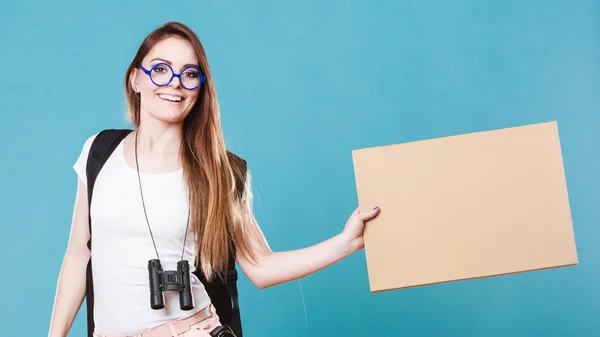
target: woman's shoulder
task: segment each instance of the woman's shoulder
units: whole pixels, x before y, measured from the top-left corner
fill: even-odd
[[[92,144],[94,140],[97,136],[99,132],[94,133],[86,135],[82,141],[81,149],[78,157],[76,161],[73,166],[73,167],[84,184],[87,184],[86,172],[87,160]]]
[[[94,132],[96,133],[88,134],[83,136],[83,139],[80,139],[81,145],[81,153],[85,153],[89,152],[93,142],[96,138],[99,133],[100,132]]]
[[[230,162],[234,165],[244,166],[248,164],[246,162],[243,158],[236,154],[230,151],[227,151],[228,159],[229,157]]]
[[[248,169],[246,160],[231,151],[227,151],[229,162],[234,176],[235,184],[235,188],[239,198],[243,197],[244,192],[246,189],[248,174]]]
[[[229,163],[231,167],[236,178],[244,180],[248,169],[246,160],[230,151],[227,151],[227,152]]]
[[[111,141],[115,138],[121,138],[131,131],[130,129],[103,129],[95,132],[91,134],[84,136],[82,152],[88,152],[96,139],[99,135],[103,135],[103,140],[110,139]]]
[[[113,140],[120,138],[126,135],[126,134],[132,130],[124,129],[102,129],[104,130],[99,130],[90,134],[83,136],[81,148],[79,155],[74,165],[74,168],[85,184],[87,178],[86,175],[86,170],[89,154],[91,150],[95,143],[94,142],[98,137],[99,135],[103,135],[101,144],[97,144],[100,150],[107,147],[107,142],[113,143]],[[115,130],[115,132],[110,132],[111,130]]]

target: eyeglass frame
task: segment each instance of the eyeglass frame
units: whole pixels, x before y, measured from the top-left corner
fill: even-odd
[[[182,87],[187,90],[194,90],[201,86],[206,80],[202,72],[198,67],[194,66],[188,66],[183,69],[180,73],[176,73],[170,65],[161,61],[153,66],[149,70],[144,67],[140,64],[137,66],[146,74],[147,74],[151,81],[157,86],[163,87],[169,85],[175,77],[177,77]],[[153,70],[160,65],[164,65],[168,67],[171,71],[172,75],[168,82],[162,85],[156,83],[153,79],[151,75],[152,70]],[[193,88],[189,88],[185,87],[181,81],[181,76],[186,70],[191,68],[197,70],[200,76],[200,81],[198,85]]]

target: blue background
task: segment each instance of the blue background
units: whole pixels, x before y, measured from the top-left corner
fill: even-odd
[[[125,126],[122,85],[125,69],[145,35],[166,21],[179,20],[194,28],[204,44],[214,73],[222,110],[223,126],[229,148],[248,160],[255,181],[256,215],[273,249],[279,250],[300,248],[316,243],[338,233],[357,203],[351,154],[352,149],[558,120],[580,266],[374,294],[370,294],[364,255],[362,251],[325,270],[301,280],[260,291],[244,277],[239,281],[245,336],[512,336],[600,336],[600,248],[598,244],[600,213],[600,5],[599,1],[408,1],[342,0],[242,1],[40,1],[21,0],[2,3],[0,14],[0,112],[2,119],[0,138],[0,203],[2,207],[0,336],[23,336],[47,335],[58,275],[68,237],[77,178],[71,167],[87,137],[103,128]],[[69,336],[84,336],[85,309],[81,310]],[[307,311],[306,330],[302,293]]]

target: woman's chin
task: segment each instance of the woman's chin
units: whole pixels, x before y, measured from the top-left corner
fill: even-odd
[[[157,112],[152,114],[154,118],[162,122],[167,123],[179,123],[183,122],[187,114],[186,112],[178,111],[170,111],[162,110],[164,111]]]

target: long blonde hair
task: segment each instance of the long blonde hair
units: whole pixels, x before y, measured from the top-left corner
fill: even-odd
[[[158,42],[170,36],[175,36],[186,39],[192,46],[199,61],[199,67],[206,79],[202,84],[197,101],[183,123],[183,134],[181,155],[184,173],[190,197],[190,227],[196,234],[195,246],[199,257],[199,266],[207,281],[212,281],[216,275],[222,277],[234,255],[232,253],[238,251],[244,254],[252,261],[256,258],[251,249],[251,239],[265,246],[251,209],[250,181],[245,161],[226,150],[220,123],[220,113],[215,88],[203,46],[194,32],[186,25],[176,22],[169,22],[150,33],[141,44],[126,73],[124,89],[129,118],[136,127],[140,124],[140,96],[133,89],[130,82],[131,73]]]

